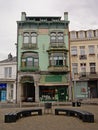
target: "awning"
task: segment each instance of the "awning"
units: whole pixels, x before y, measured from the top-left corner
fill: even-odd
[[[39,81],[39,86],[43,86],[41,85],[46,86],[63,86],[61,85],[65,86],[63,85],[69,85],[66,75],[41,75],[40,82]]]

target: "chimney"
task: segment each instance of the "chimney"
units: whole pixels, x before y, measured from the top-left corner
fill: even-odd
[[[64,12],[64,20],[67,21],[68,21],[68,12]]]
[[[12,54],[10,52],[8,55],[8,60],[11,61],[12,59]]]
[[[21,14],[21,21],[25,21],[26,19],[26,14],[27,13],[23,12]]]

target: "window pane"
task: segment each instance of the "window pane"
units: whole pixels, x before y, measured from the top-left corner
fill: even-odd
[[[75,39],[76,37],[76,31],[75,33],[74,31],[70,33],[70,37],[71,39]]]
[[[95,73],[96,71],[96,64],[94,63],[90,63],[90,71],[91,73]]]
[[[37,43],[37,34],[35,33],[31,33],[31,43],[35,43],[33,44]]]
[[[13,76],[12,75],[12,67],[6,67],[4,68],[5,78]]]
[[[71,54],[73,55],[77,55],[77,48],[78,47],[74,46],[72,47],[71,48]]]
[[[29,33],[24,33],[24,37],[23,42],[25,43],[29,43]]]
[[[50,42],[56,42],[56,33],[51,33],[50,36]]]
[[[78,73],[78,64],[76,63],[72,63],[72,67],[73,73]]]
[[[58,40],[58,42],[64,42],[64,40],[63,33],[61,32],[57,34]]]
[[[82,32],[78,32],[78,37],[80,38],[84,38],[84,32],[80,31]]]
[[[26,59],[22,59],[22,67],[25,67],[26,65]]]
[[[33,66],[33,58],[27,58],[27,66]]]
[[[80,46],[80,55],[85,55],[85,46]]]
[[[36,44],[37,42],[37,41],[36,37],[32,37],[31,42],[32,43]]]
[[[92,45],[90,46],[89,47],[89,54],[94,54],[94,46]]]
[[[34,66],[38,67],[38,59],[34,59]]]

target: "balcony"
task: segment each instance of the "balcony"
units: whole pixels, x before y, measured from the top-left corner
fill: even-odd
[[[48,69],[48,71],[53,72],[68,72],[69,70],[68,66],[49,66]]]
[[[39,67],[35,66],[31,66],[33,67],[21,67],[20,70],[26,72],[34,72],[39,70]]]
[[[51,47],[54,48],[52,47],[60,48],[65,47],[65,43],[63,42],[58,43],[60,42],[53,42],[55,43],[50,43],[50,49]]]
[[[96,79],[97,78],[98,80],[98,72],[83,72],[79,73],[79,79],[87,79],[85,78],[90,79]]]
[[[68,51],[68,50],[65,45],[65,43],[61,42],[63,43],[54,42],[56,43],[50,43],[49,49],[47,50],[48,52],[51,51],[59,50],[62,51]]]
[[[36,44],[28,43],[23,43],[22,49],[32,49],[37,48],[37,44],[35,43]]]
[[[87,55],[80,55],[79,58],[80,60],[84,60],[87,59]]]

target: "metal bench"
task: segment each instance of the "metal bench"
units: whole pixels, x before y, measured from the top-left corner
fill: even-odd
[[[31,109],[27,110],[24,110],[13,112],[6,114],[5,115],[4,122],[6,123],[10,123],[15,122],[19,119],[23,117],[31,116],[33,114],[31,113],[36,113],[38,115],[42,115],[42,109]]]
[[[16,122],[16,121],[18,118],[17,113],[16,112],[12,112],[12,113],[5,114],[5,118],[4,121],[5,123],[9,123]]]
[[[33,114],[43,115],[42,114],[42,109],[31,109],[29,110],[22,110],[22,115],[23,117],[30,116]]]
[[[94,114],[93,114],[89,112],[77,109],[66,109],[60,108],[56,108],[55,111],[55,115],[58,115],[62,112],[68,116],[75,116],[82,120],[84,122],[92,122],[93,124],[94,120]]]

